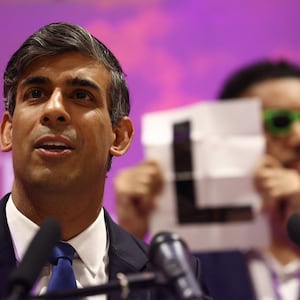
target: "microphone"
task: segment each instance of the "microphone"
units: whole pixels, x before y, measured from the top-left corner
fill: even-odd
[[[9,295],[8,300],[15,300],[24,299],[28,294],[38,277],[43,267],[47,262],[50,255],[56,243],[60,240],[61,236],[61,229],[59,224],[56,220],[52,219],[46,219],[41,225],[39,230],[30,243],[20,264],[11,274],[8,281],[10,294]]]
[[[172,284],[175,289],[176,293],[180,300],[197,300],[208,299],[204,292],[201,290],[200,285],[197,281],[192,270],[190,260],[190,256],[187,245],[180,238],[176,233],[162,232],[154,236],[150,244],[149,256],[150,260],[157,269],[160,270],[167,280]]]
[[[294,213],[296,214],[291,215],[288,220],[287,223],[287,232],[290,239],[293,242],[298,246],[300,246],[300,214],[298,213]]]
[[[173,233],[164,232],[156,235],[151,241],[149,251],[149,257],[150,261],[157,270],[156,272],[148,272],[125,274],[118,273],[118,280],[111,280],[106,284],[59,292],[49,293],[37,296],[32,296],[26,299],[32,300],[63,299],[71,299],[109,293],[115,291],[121,291],[121,298],[126,298],[131,291],[135,289],[141,289],[158,286],[162,288],[167,285],[172,287],[176,292],[177,300],[213,300],[203,292],[193,272],[190,261],[191,256],[185,243],[180,239],[178,235]]]

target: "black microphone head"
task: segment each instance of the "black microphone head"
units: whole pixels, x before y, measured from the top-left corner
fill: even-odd
[[[22,292],[25,296],[29,292],[32,287],[37,279],[43,267],[47,262],[50,255],[56,243],[60,240],[61,236],[61,229],[59,224],[56,220],[52,219],[46,219],[41,225],[38,231],[34,237],[29,245],[19,266],[10,274],[9,281],[9,290],[12,292],[14,288],[18,287],[18,289],[22,288]]]
[[[199,284],[197,281],[191,265],[191,256],[185,242],[176,233],[162,232],[155,235],[150,243],[149,254],[149,258],[152,264],[160,271],[167,281],[175,290],[176,295],[181,299],[203,299],[202,297],[203,293]]]
[[[169,232],[160,232],[155,235],[151,241],[149,249],[149,257],[151,262],[165,275],[168,280],[179,275],[183,272],[182,265],[183,260],[185,265],[187,261],[187,246],[183,241],[178,234]]]
[[[186,244],[181,238],[178,234],[171,232],[163,231],[158,233],[152,238],[152,239],[150,243],[149,256],[152,257],[155,253],[157,247],[161,247],[159,246],[163,243],[168,243],[179,242],[184,248],[188,248]]]
[[[290,239],[293,242],[298,246],[300,246],[300,214],[298,213],[297,213],[290,216],[287,223],[287,232]]]

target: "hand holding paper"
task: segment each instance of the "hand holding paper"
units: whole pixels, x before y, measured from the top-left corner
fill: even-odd
[[[253,99],[248,101],[229,101],[224,103],[210,102],[191,105],[183,108],[160,112],[147,114],[143,118],[143,133],[142,138],[147,158],[157,160],[161,165],[165,173],[166,184],[159,207],[152,220],[151,231],[154,233],[160,230],[172,230],[185,237],[193,250],[208,250],[232,248],[246,248],[265,245],[268,239],[268,232],[264,221],[257,212],[260,202],[259,196],[256,191],[253,184],[253,172],[264,152],[265,143],[263,134],[260,102]],[[201,241],[205,236],[205,241]]]

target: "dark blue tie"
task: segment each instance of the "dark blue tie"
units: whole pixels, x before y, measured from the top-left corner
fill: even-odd
[[[75,253],[75,249],[69,244],[61,242],[59,242],[54,248],[52,255],[50,258],[50,262],[53,266],[52,273],[48,285],[47,291],[50,292],[59,291],[69,289],[76,289],[76,281],[74,273],[72,266],[72,261]]]

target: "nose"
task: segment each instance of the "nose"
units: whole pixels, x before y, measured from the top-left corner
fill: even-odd
[[[66,109],[66,103],[64,102],[64,98],[60,90],[54,90],[50,97],[45,103],[43,108],[43,112],[41,116],[41,123],[44,125],[50,126],[54,126],[61,125],[69,123],[70,119],[70,115]]]
[[[295,147],[300,146],[300,121],[295,121],[293,125],[291,131],[290,137],[289,140],[289,144],[293,147]]]

